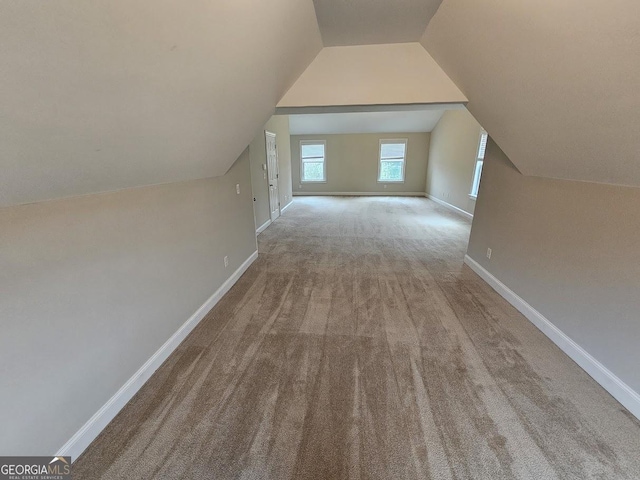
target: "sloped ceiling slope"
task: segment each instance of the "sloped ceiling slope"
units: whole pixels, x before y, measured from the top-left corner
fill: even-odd
[[[280,101],[277,106],[280,111],[287,112],[289,108],[358,105],[428,104],[441,103],[463,103],[467,99],[418,42],[413,43],[333,47],[325,47]]]
[[[640,186],[640,3],[636,0],[617,0],[606,2],[591,0],[528,0],[516,2],[493,0],[444,0],[420,41],[469,99],[468,108],[523,174],[568,179]]]
[[[278,100],[323,47],[312,0],[236,0],[230,1],[190,0],[184,3],[166,0],[112,0],[108,1],[56,0],[3,0],[0,4],[0,207],[9,205],[224,174],[271,115]]]
[[[429,22],[437,10],[442,0],[322,0],[313,0],[323,41],[325,46],[334,46],[414,42],[418,42]]]

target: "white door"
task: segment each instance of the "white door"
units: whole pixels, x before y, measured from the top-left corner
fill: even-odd
[[[269,191],[270,217],[272,221],[273,221],[280,216],[279,194],[278,183],[278,162],[276,140],[276,134],[266,131],[265,131],[267,167]]]

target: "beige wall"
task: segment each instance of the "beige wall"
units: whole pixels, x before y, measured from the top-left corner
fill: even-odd
[[[250,185],[249,156],[246,150],[226,175],[216,178],[142,188],[0,209],[0,316],[2,331],[0,338],[0,425],[0,452],[5,455],[32,455],[53,454],[80,428],[223,283],[256,249]],[[222,258],[229,256],[230,265],[225,270]],[[242,194],[236,195],[235,186],[239,182]]]
[[[431,137],[426,186],[426,193],[457,207],[473,215],[476,201],[469,197],[473,181],[474,171],[480,133],[482,128],[467,110],[449,110],[444,113],[441,119],[432,132]]]
[[[528,177],[521,175],[495,143],[490,139],[486,158],[468,251],[469,255],[552,322],[561,330],[636,391],[640,392],[640,253],[638,239],[640,235],[640,189],[599,184]],[[486,258],[486,248],[492,248],[491,261]]]
[[[424,193],[430,137],[430,133],[391,133],[389,134],[350,134],[328,135],[309,135],[291,136],[291,165],[294,195],[317,192],[377,192],[390,194],[405,192]],[[401,184],[387,183],[377,183],[380,139],[399,139],[408,138],[405,182]],[[322,139],[326,141],[326,157],[327,183],[300,183],[300,140]]]
[[[254,212],[256,229],[261,226],[270,219],[269,190],[269,183],[266,177],[267,172],[262,167],[266,162],[265,130],[276,134],[276,143],[278,155],[279,179],[279,194],[281,209],[289,204],[292,198],[291,156],[289,128],[289,117],[285,115],[273,115],[252,141],[249,148],[250,152],[251,174],[254,202]]]

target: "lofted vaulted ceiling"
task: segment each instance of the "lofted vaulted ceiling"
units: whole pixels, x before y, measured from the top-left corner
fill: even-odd
[[[323,41],[325,46],[332,46],[376,44],[417,42],[424,32],[430,20],[436,12],[442,0],[313,0]]]
[[[640,27],[640,2],[633,0],[596,1],[592,0],[535,1],[457,0],[441,0],[272,0],[194,0],[80,1],[2,0],[0,12],[0,207],[16,204],[224,174],[275,110],[304,107],[348,107],[464,103],[469,99],[468,108],[523,174],[640,186]]]
[[[615,0],[608,2],[597,0],[529,0],[514,2],[491,0],[445,0],[431,22],[421,42],[469,99],[468,108],[523,174],[577,180],[640,186],[640,3],[636,0]]]
[[[268,2],[249,0],[219,1],[122,0],[100,1],[68,0],[2,0],[0,8],[0,207],[50,199],[224,174],[271,115],[276,103],[322,48],[312,0],[273,0]]]

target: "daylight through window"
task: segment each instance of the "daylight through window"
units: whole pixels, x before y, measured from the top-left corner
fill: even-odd
[[[477,153],[474,172],[474,176],[471,193],[470,194],[471,197],[477,197],[479,188],[483,165],[487,143],[488,135],[486,131],[482,130],[480,136]]]
[[[325,141],[302,141],[300,145],[301,147],[301,182],[326,182],[325,148]]]
[[[405,176],[405,169],[407,142],[406,138],[398,140],[380,140],[378,182],[404,182]]]

